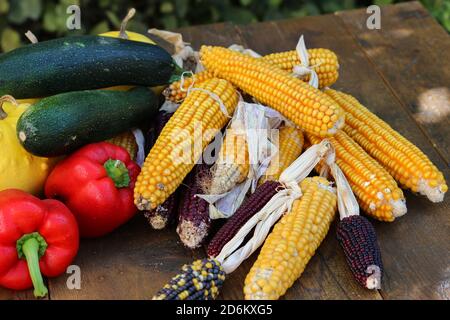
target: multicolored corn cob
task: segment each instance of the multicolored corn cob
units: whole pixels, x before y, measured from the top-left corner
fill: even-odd
[[[302,274],[307,264],[326,235],[336,210],[337,204],[337,198],[331,183],[321,177],[305,178],[300,184],[303,195],[300,199],[294,201],[291,211],[283,216],[275,225],[273,230],[267,238],[256,261],[245,279],[244,294],[246,300],[275,300],[282,296]]]
[[[193,75],[190,77],[185,75],[183,82],[180,80],[174,82],[167,87],[163,92],[163,94],[167,100],[178,103],[184,100],[187,94],[188,89],[193,83],[198,84],[207,80],[214,78],[213,74],[206,70]]]
[[[225,274],[219,262],[213,259],[195,260],[191,265],[184,265],[181,270],[181,273],[177,275],[156,294],[153,298],[155,300],[211,300],[217,297],[225,279]]]
[[[336,162],[345,175],[360,205],[369,216],[382,221],[392,221],[397,217],[404,215],[407,211],[404,196],[402,191],[392,177],[377,161],[372,158],[351,138],[344,132],[340,130],[334,136],[329,138],[335,150],[336,158]],[[307,138],[314,144],[319,143],[322,139],[306,133]]]
[[[329,87],[337,81],[339,74],[338,72],[339,68],[338,58],[334,52],[330,50],[321,48],[317,48],[313,49],[308,49],[309,61],[310,66],[314,69],[318,76],[319,82],[319,88]],[[193,79],[196,84],[214,77],[212,73],[206,70],[196,74],[191,78],[186,77],[184,81],[183,87],[185,91],[181,90],[181,81],[174,82],[163,91],[163,93],[167,100],[174,102],[180,102],[186,97],[186,90],[191,84]],[[260,58],[266,62],[274,65],[290,73],[292,72],[294,67],[300,64],[299,57],[297,51],[293,50],[289,51],[269,54]],[[305,83],[309,81],[310,76],[307,75],[302,79]]]
[[[219,254],[225,244],[229,242],[236,234],[239,230],[251,217],[262,209],[267,203],[278,191],[282,186],[280,182],[268,180],[258,187],[244,202],[239,208],[218,231],[210,242],[207,250],[208,256],[215,257]]]
[[[176,191],[170,195],[164,202],[155,209],[147,211],[144,211],[144,215],[148,221],[151,227],[157,230],[160,230],[165,228],[172,224],[176,220],[178,212],[178,192]]]
[[[130,131],[128,131],[106,141],[119,146],[122,147],[128,151],[132,160],[135,161],[136,159],[138,148],[134,134]]]
[[[444,195],[448,188],[446,184],[444,176],[422,151],[409,141],[393,129],[388,124],[371,112],[352,96],[336,90],[328,89],[324,92],[337,102],[346,113],[346,124],[343,129],[352,138],[368,153],[387,169],[387,171],[398,181],[400,185],[426,196],[433,202],[439,202],[443,201]]]
[[[277,146],[278,148],[278,152],[272,160],[269,165],[266,171],[259,181],[260,184],[268,180],[277,181],[282,172],[296,159],[300,156],[304,143],[304,137],[302,131],[294,127],[285,125],[279,129]]]
[[[211,194],[221,194],[230,190],[239,183],[243,182],[247,178],[250,168],[248,148],[244,130],[237,130],[232,128],[228,128],[225,133],[225,136],[216,161],[212,169],[212,175],[207,192]]]
[[[226,80],[215,78],[204,82],[194,87],[201,89],[192,91],[175,112],[162,131],[146,159],[141,172],[138,177],[134,191],[135,203],[139,210],[151,210],[164,202],[177,188],[192,169],[206,147],[212,140],[217,132],[223,128],[229,120],[228,116],[233,113],[238,101],[238,95],[234,87]]]
[[[321,91],[294,77],[287,72],[260,59],[256,58],[221,47],[202,46],[200,52],[202,64],[216,76],[226,79],[262,103],[278,111],[304,130],[322,137],[333,135],[340,128],[344,125],[344,112],[333,100]]]
[[[339,74],[338,72],[339,68],[338,58],[334,52],[330,50],[322,48],[316,48],[312,49],[308,49],[309,62],[310,66],[314,69],[318,76],[319,80],[319,88],[329,87],[337,81]],[[262,57],[263,60],[272,64],[291,73],[294,67],[301,64],[298,53],[295,49],[290,51],[270,54]],[[301,79],[307,83],[309,80],[309,74]]]
[[[204,194],[202,183],[209,173],[209,166],[205,164],[197,164],[191,173],[186,179],[186,187],[183,192],[183,198],[179,210],[179,219],[177,228],[177,232],[181,240],[186,247],[193,249],[200,247],[208,235],[211,227],[211,220],[209,214],[209,206],[208,202],[201,198],[196,196],[198,194]]]
[[[366,218],[359,215],[350,215],[340,220],[337,229],[337,238],[345,254],[347,262],[356,280],[363,286],[369,289],[380,289],[383,267],[381,257],[381,253],[379,248],[375,231],[371,223]]]

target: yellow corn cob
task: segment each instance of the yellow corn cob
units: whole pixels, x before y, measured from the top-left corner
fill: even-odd
[[[331,50],[320,48],[313,49],[308,49],[309,61],[310,66],[316,71],[319,81],[319,88],[330,86],[335,83],[339,76],[338,71],[339,68],[338,59],[335,53]],[[292,72],[294,66],[301,64],[299,58],[297,51],[292,50],[284,52],[270,54],[262,57],[262,59],[283,69],[288,72]],[[310,77],[308,75],[301,80],[308,82]]]
[[[184,77],[183,87],[184,91],[180,89],[182,84],[181,80],[172,83],[163,91],[163,95],[165,96],[167,100],[177,103],[181,102],[186,96],[187,90],[191,85],[193,81],[197,84],[199,84],[214,77],[212,73],[206,70],[195,74],[191,77],[188,76]]]
[[[326,235],[336,210],[337,200],[334,190],[326,179],[319,177],[305,178],[300,185],[303,195],[300,199],[294,201],[291,211],[282,217],[266,240],[257,259],[245,280],[244,291],[245,299],[250,300],[264,299],[275,300],[282,296],[302,274],[307,264]]]
[[[260,59],[253,57],[221,47],[202,46],[200,53],[203,65],[217,76],[228,80],[261,102],[275,109],[304,130],[322,137],[332,135],[344,125],[344,112],[331,98],[319,90],[292,76],[287,72]]]
[[[442,201],[445,193],[448,189],[443,175],[422,151],[409,141],[393,129],[385,122],[359,103],[359,101],[350,95],[335,90],[329,89],[324,91],[337,102],[346,112],[346,124],[343,129],[351,137],[368,153],[385,167],[388,172],[397,180],[399,184],[413,191],[427,196],[431,201],[436,202]]]
[[[153,209],[164,202],[168,197],[180,185],[184,178],[192,169],[200,157],[204,149],[212,140],[217,132],[223,128],[229,119],[223,112],[218,101],[209,92],[216,95],[222,102],[229,115],[233,113],[238,101],[238,94],[234,87],[226,80],[214,78],[195,86],[200,89],[192,91],[164,127],[147,157],[141,172],[138,177],[134,191],[135,203],[140,210],[148,210]]]
[[[238,130],[231,128],[227,128],[223,143],[220,149],[218,157],[212,171],[213,172],[210,186],[208,191],[212,194],[221,194],[226,192],[233,188],[235,185],[244,181],[248,175],[250,166],[249,161],[248,148],[245,133],[243,130]]]
[[[320,48],[313,49],[308,49],[309,61],[310,64],[317,73],[319,81],[319,88],[330,86],[336,82],[339,75],[338,70],[339,68],[338,59],[335,53],[331,50]],[[298,53],[294,50],[289,51],[270,54],[262,57],[263,60],[276,66],[288,72],[292,72],[294,67],[295,66],[300,64]],[[183,100],[186,95],[185,91],[180,90],[181,81],[176,81],[166,88],[163,93],[167,99],[173,102],[178,102]],[[196,83],[199,83],[207,80],[213,77],[213,73],[206,71],[196,73],[193,77]],[[184,83],[183,88],[187,89],[192,82],[191,78],[186,77]],[[307,75],[300,80],[308,82],[311,76]]]
[[[278,138],[278,153],[274,157],[271,162],[264,175],[260,178],[259,183],[261,184],[269,180],[272,181],[278,181],[281,174],[291,163],[299,157],[302,151],[303,146],[304,142],[304,137],[302,131],[294,127],[290,126],[284,126],[280,128]]]
[[[360,205],[368,215],[382,221],[392,221],[396,218],[406,213],[406,207],[403,193],[393,178],[377,161],[372,158],[351,138],[343,131],[340,130],[334,136],[329,138],[335,150],[337,163],[347,178],[350,185]],[[315,136],[307,134],[307,138],[314,144],[318,143],[322,140]]]
[[[132,160],[136,160],[136,159],[138,148],[134,134],[130,131],[129,131],[108,140],[107,141],[111,143],[122,147],[128,151]]]

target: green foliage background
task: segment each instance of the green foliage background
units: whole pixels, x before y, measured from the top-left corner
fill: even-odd
[[[172,29],[183,26],[228,21],[239,23],[248,23],[258,21],[317,15],[336,11],[368,6],[372,3],[382,5],[402,1],[396,0],[247,0],[148,0],[144,1],[106,0],[93,1],[84,0],[0,0],[0,42],[2,51],[8,51],[17,47],[23,42],[27,41],[23,35],[27,30],[31,30],[41,40],[62,36],[67,34],[86,33],[96,34],[110,30],[118,30],[122,18],[130,7],[136,7],[137,13],[129,25],[129,30],[144,32],[151,27],[167,29]],[[421,0],[423,4],[438,21],[450,32],[450,0]],[[75,3],[81,7],[82,30],[74,31],[66,29],[67,7]]]

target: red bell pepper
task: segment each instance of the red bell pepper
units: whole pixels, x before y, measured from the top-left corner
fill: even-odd
[[[129,154],[124,148],[105,142],[101,142],[85,146],[60,162],[51,173],[46,182],[45,193],[48,198],[57,198],[62,200],[69,208],[75,216],[78,222],[81,237],[96,237],[104,235],[110,232],[127,221],[136,213],[137,209],[134,204],[134,185],[140,170],[139,166],[131,160]]]
[[[0,192],[0,286],[15,290],[21,290],[28,289],[34,286],[34,296],[43,298],[48,292],[43,281],[42,274],[49,277],[54,277],[64,273],[76,255],[79,247],[79,235],[76,220],[67,207],[62,203],[56,200],[41,200],[20,190],[11,189]]]

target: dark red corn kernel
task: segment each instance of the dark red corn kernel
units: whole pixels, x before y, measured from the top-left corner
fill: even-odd
[[[197,164],[188,176],[186,180],[186,186],[183,190],[183,198],[180,205],[179,212],[179,217],[177,231],[183,244],[187,247],[192,249],[200,247],[208,235],[211,227],[211,220],[209,216],[209,204],[204,200],[196,196],[196,194],[204,194],[202,183],[209,173],[209,166],[204,164]]]
[[[357,282],[369,289],[378,289],[380,288],[383,271],[383,267],[381,257],[381,253],[379,248],[375,231],[371,223],[364,217],[357,215],[353,215],[340,220],[337,229],[337,238],[344,251],[347,262]]]
[[[257,187],[254,193],[249,196],[238,209],[218,231],[208,245],[207,254],[211,257],[216,257],[220,252],[226,243],[230,241],[244,224],[255,214],[261,210],[278,191],[282,186],[282,184],[276,181],[267,181]]]
[[[163,229],[175,222],[178,214],[178,192],[176,191],[168,197],[165,202],[160,205],[155,209],[150,211],[145,211],[144,214],[149,223],[153,228],[158,230]]]

